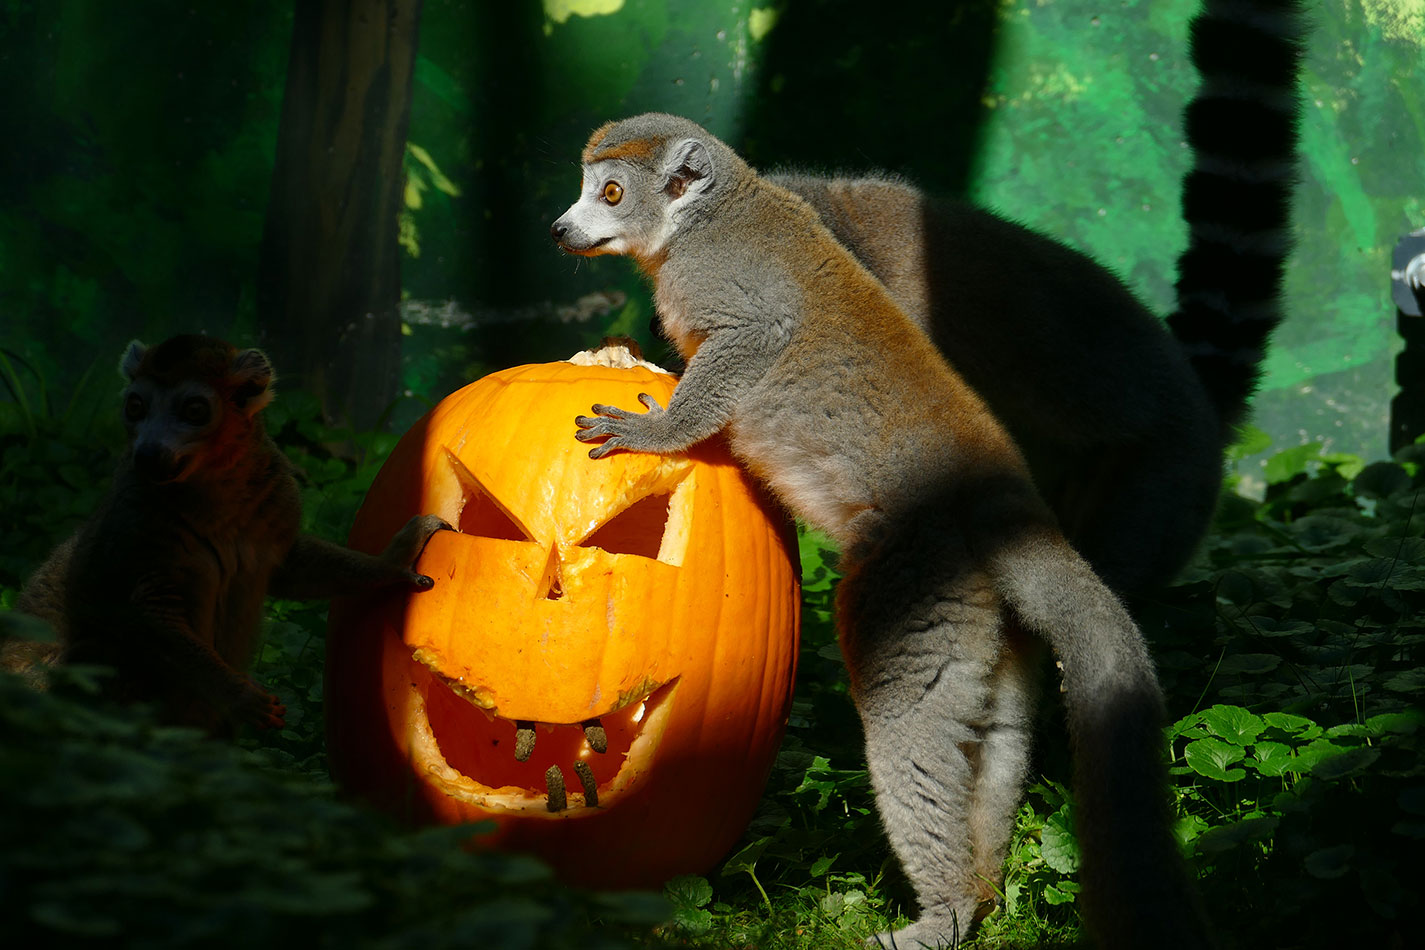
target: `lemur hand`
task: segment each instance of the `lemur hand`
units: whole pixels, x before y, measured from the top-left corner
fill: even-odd
[[[579,441],[588,442],[601,438],[606,440],[590,450],[589,457],[598,459],[615,450],[656,453],[675,451],[679,448],[666,444],[666,410],[649,394],[639,394],[639,400],[646,408],[648,412],[640,413],[596,403],[592,408],[593,416],[577,416],[575,421],[580,430],[574,435]]]

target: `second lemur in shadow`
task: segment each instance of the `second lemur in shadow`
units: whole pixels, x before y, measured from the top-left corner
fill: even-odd
[[[106,694],[117,700],[153,702],[165,721],[225,734],[241,723],[280,728],[285,711],[279,701],[249,678],[246,671],[258,646],[264,597],[322,598],[391,586],[427,590],[435,583],[413,567],[429,536],[447,525],[433,514],[411,518],[379,556],[367,555],[301,532],[301,496],[293,465],[265,431],[261,410],[273,399],[274,371],[265,353],[199,335],[180,335],[151,347],[134,340],[121,355],[120,372],[128,381],[120,403],[129,441],[105,500],[77,532],[58,546],[24,585],[15,608],[47,621],[59,635],[55,643],[10,640],[0,645],[0,668],[24,674],[43,687],[42,668],[60,662],[112,666],[116,675],[103,681]]]
[[[1306,29],[1299,0],[1209,0],[1191,26],[1191,53],[1202,82],[1185,115],[1185,136],[1195,160],[1183,183],[1182,210],[1191,237],[1178,263],[1177,306],[1164,324],[1105,268],[1076,250],[966,203],[930,197],[904,181],[885,176],[829,178],[784,172],[768,179],[806,198],[836,237],[879,279],[910,318],[925,329],[947,360],[984,399],[1024,452],[1038,488],[1070,539],[1114,590],[1127,595],[1149,592],[1172,579],[1196,548],[1216,507],[1225,450],[1246,413],[1269,335],[1281,320],[1281,282],[1290,245],[1290,201],[1296,173],[1298,74]]]

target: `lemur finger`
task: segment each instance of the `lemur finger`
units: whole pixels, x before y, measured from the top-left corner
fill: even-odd
[[[599,719],[595,718],[582,723],[586,740],[593,751],[601,754],[607,752],[607,734]]]
[[[614,437],[590,450],[589,454],[590,458],[597,459],[601,458],[608,454],[618,447],[618,439]]]
[[[650,411],[655,412],[661,412],[665,410],[658,401],[648,394],[644,393],[640,393],[638,397],[639,401]]]

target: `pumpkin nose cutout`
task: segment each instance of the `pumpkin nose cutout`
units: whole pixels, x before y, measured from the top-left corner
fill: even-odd
[[[557,545],[552,545],[549,554],[540,583],[543,598],[547,600],[561,600],[564,595],[563,583],[561,573],[562,560],[560,557]]]

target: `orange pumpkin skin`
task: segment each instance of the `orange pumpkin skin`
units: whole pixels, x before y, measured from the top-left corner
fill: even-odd
[[[571,884],[650,888],[677,874],[706,872],[735,844],[758,803],[788,720],[797,656],[800,602],[795,537],[784,514],[761,493],[718,443],[704,443],[682,458],[620,453],[595,461],[574,437],[574,418],[596,402],[632,406],[643,391],[666,404],[676,378],[650,370],[558,363],[523,366],[493,374],[449,396],[404,435],[378,475],[353,525],[350,546],[375,553],[413,513],[436,512],[460,530],[436,534],[418,562],[436,586],[425,593],[386,592],[334,602],[330,611],[325,692],[331,773],[345,786],[410,822],[455,823],[493,819],[496,829],[476,844],[538,853]],[[567,789],[568,808],[549,811],[544,774],[558,764]],[[524,764],[515,760],[515,722],[537,722],[534,752]],[[593,752],[579,724],[597,718],[609,736],[607,753]],[[597,781],[597,804],[590,807],[573,762],[585,761]]]

